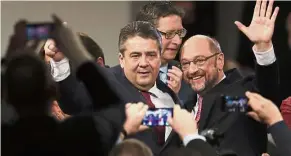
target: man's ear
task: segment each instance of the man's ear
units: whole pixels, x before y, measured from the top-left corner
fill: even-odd
[[[119,53],[119,63],[122,69],[124,66],[124,57],[122,53]]]
[[[217,68],[221,70],[223,70],[224,66],[224,55],[225,54],[221,53],[219,55],[218,53],[217,60]]]
[[[97,63],[98,64],[103,67],[105,66],[105,65],[104,61],[102,57],[98,57],[96,61]]]

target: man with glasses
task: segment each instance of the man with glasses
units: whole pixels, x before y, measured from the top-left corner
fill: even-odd
[[[272,43],[272,38],[275,21],[279,8],[277,7],[272,15],[273,0],[270,0],[267,8],[267,1],[257,1],[254,11],[254,16],[251,24],[247,27],[237,21],[235,23],[240,30],[254,43],[253,49],[256,60],[256,76],[242,77],[236,68],[225,72],[223,71],[224,61],[224,56],[218,42],[214,39],[210,37],[202,35],[197,35],[190,38],[185,42],[181,49],[181,55],[180,59],[183,72],[183,76],[186,81],[191,84],[192,89],[198,94],[192,95],[193,99],[186,102],[185,105],[188,111],[192,111],[198,124],[200,132],[206,129],[214,129],[218,135],[224,137],[218,138],[212,143],[218,153],[222,154],[226,150],[234,152],[238,155],[247,156],[256,156],[266,152],[267,135],[266,130],[266,126],[248,117],[246,113],[232,112],[228,112],[222,109],[226,104],[222,99],[222,95],[244,97],[246,91],[260,92],[260,94],[274,101],[274,103],[278,103],[278,74],[277,63]]]
[[[172,3],[167,1],[153,1],[155,2],[150,2],[143,6],[139,11],[136,17],[136,21],[146,21],[152,23],[157,29],[160,33],[162,37],[162,46],[161,65],[159,75],[159,79],[166,84],[177,94],[180,99],[182,103],[187,99],[191,89],[189,85],[185,83],[182,79],[182,71],[178,68],[180,68],[179,62],[174,60],[180,48],[182,42],[182,38],[186,36],[187,30],[183,27],[182,23],[182,19],[185,13],[182,9],[176,6]]]

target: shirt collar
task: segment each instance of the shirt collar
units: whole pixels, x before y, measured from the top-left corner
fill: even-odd
[[[168,68],[168,64],[163,65],[165,66],[161,66],[159,70],[164,73],[167,73]]]
[[[156,95],[159,91],[158,87],[157,89],[156,81],[154,85],[154,86],[147,91],[151,94],[151,95],[156,96]]]

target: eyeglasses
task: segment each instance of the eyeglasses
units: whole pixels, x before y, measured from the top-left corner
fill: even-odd
[[[186,36],[187,32],[187,31],[184,27],[183,29],[176,31],[167,32],[163,32],[158,30],[161,34],[165,36],[166,39],[170,39],[174,38],[177,33],[179,37],[182,38]]]
[[[207,60],[221,53],[216,53],[212,55],[207,57],[203,56],[199,56],[192,61],[187,61],[181,62],[182,71],[183,70],[185,70],[189,69],[191,62],[192,62],[199,67],[203,66]]]

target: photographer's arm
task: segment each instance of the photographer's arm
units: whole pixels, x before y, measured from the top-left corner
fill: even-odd
[[[249,103],[250,107],[251,105],[252,111],[247,114],[257,121],[267,124],[269,128],[268,129],[271,134],[273,138],[279,153],[281,153],[281,155],[291,155],[291,132],[288,128],[286,124],[284,122],[281,114],[279,110],[270,100],[266,99],[260,95],[259,94],[247,92],[246,95],[249,99],[248,105]]]

